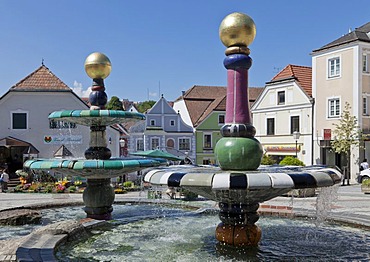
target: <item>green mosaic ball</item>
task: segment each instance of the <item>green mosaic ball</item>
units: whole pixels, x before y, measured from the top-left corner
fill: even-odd
[[[217,143],[215,147],[215,154],[218,162],[222,170],[256,170],[260,165],[263,154],[263,150],[261,145],[259,141],[254,138],[234,137],[222,137]]]

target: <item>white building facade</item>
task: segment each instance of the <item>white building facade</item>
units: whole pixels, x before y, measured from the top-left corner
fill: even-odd
[[[307,165],[315,164],[312,153],[313,101],[311,97],[311,77],[312,71],[310,67],[293,65],[288,65],[274,77],[271,81],[267,83],[262,93],[252,106],[253,124],[256,129],[256,133],[255,138],[259,140],[263,147],[264,153],[279,162],[286,156],[295,156]],[[293,132],[299,132],[299,138],[293,136]]]

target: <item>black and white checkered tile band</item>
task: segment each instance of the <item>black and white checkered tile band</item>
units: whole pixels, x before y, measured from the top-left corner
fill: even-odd
[[[270,171],[267,167],[256,171],[224,171],[213,168],[209,170],[206,168],[183,166],[175,166],[171,167],[151,170],[144,176],[144,181],[156,185],[164,185],[172,187],[207,187],[213,190],[244,189],[256,189],[271,188],[278,189],[289,188],[294,189],[311,188],[331,186],[341,181],[341,173],[335,169],[329,168],[320,168],[316,167],[308,168],[274,168]]]

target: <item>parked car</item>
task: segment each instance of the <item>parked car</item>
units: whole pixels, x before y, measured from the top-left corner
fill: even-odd
[[[370,179],[370,169],[366,169],[361,171],[360,172],[360,173],[358,177],[358,182],[361,183],[362,183],[362,181],[366,179]]]

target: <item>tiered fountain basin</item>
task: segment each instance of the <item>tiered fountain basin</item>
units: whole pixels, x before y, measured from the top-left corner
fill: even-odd
[[[318,166],[297,167],[271,166],[261,167],[254,171],[226,171],[215,167],[173,166],[151,170],[145,176],[143,181],[156,185],[174,187],[182,187],[214,201],[233,204],[241,204],[246,203],[250,204],[263,202],[284,194],[293,189],[299,189],[325,187],[333,186],[341,181],[341,173],[335,169]]]
[[[91,179],[101,179],[118,177],[125,173],[135,172],[150,167],[156,167],[167,164],[166,160],[158,158],[157,159],[133,158],[129,158],[115,159],[113,158],[108,160],[97,160],[75,159],[71,160],[63,159],[35,159],[26,161],[24,165],[25,168],[29,168],[33,170],[50,170],[62,173],[71,176],[79,176]]]
[[[117,110],[64,110],[62,111],[57,111],[50,114],[48,118],[51,119],[61,119],[75,123],[87,126],[105,126],[122,123],[128,120],[145,120],[145,116],[142,114],[134,112],[130,112]]]

